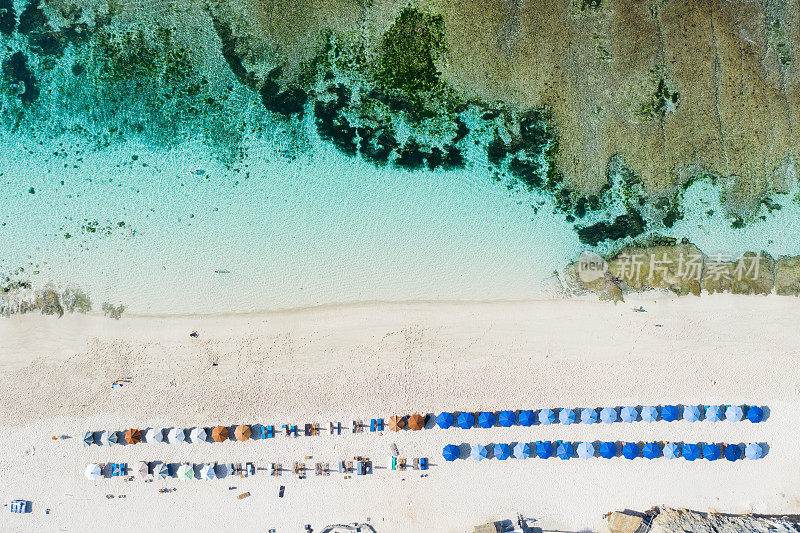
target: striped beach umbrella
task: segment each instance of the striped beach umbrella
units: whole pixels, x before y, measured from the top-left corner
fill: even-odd
[[[204,464],[200,470],[200,478],[204,480],[212,480],[216,478],[216,472],[213,464]]]
[[[475,426],[475,418],[473,414],[468,412],[460,412],[457,418],[457,426],[462,429],[469,429]]]
[[[646,422],[655,422],[658,418],[658,409],[654,406],[645,406],[641,408],[641,419]]]
[[[598,414],[596,409],[590,408],[585,408],[581,410],[581,422],[585,424],[592,424],[598,422]]]
[[[648,442],[643,444],[642,449],[642,455],[643,457],[651,460],[660,456],[661,451],[657,443],[653,442]]]
[[[511,457],[512,452],[511,447],[507,444],[495,444],[493,451],[494,458],[501,460],[505,460]]]
[[[550,458],[553,454],[553,447],[551,442],[547,441],[537,441],[536,446],[536,454],[539,458],[544,459]]]
[[[673,405],[666,405],[661,407],[661,416],[662,420],[669,422],[673,422],[679,419],[679,411],[677,406]]]
[[[692,405],[687,405],[683,407],[683,419],[690,422],[695,422],[700,420],[702,416],[700,406]]]
[[[681,448],[681,456],[688,461],[693,461],[699,458],[701,451],[700,447],[696,444],[692,444],[684,443]]]
[[[577,453],[578,457],[584,459],[588,459],[594,457],[596,451],[594,444],[587,442],[580,442],[577,447]]]
[[[554,423],[556,419],[556,413],[551,409],[543,409],[539,411],[538,416],[539,423],[543,425],[548,425]]]
[[[750,422],[755,423],[761,422],[763,419],[763,409],[758,406],[748,406],[747,413],[746,417]]]
[[[514,412],[509,410],[504,411],[500,411],[498,414],[498,422],[500,426],[505,427],[510,427],[516,424],[516,416]]]
[[[725,419],[729,421],[737,422],[743,420],[744,414],[742,407],[733,405],[726,407],[725,414]]]
[[[95,463],[90,463],[86,468],[84,472],[86,478],[90,480],[95,480],[99,479],[102,475],[102,470],[100,465]]]
[[[480,461],[489,457],[491,453],[491,449],[489,446],[481,445],[476,445],[471,448],[471,458],[477,461]]]
[[[640,453],[640,449],[637,443],[628,442],[623,445],[622,450],[622,455],[627,459],[631,460],[639,457]]]
[[[181,428],[171,428],[168,433],[169,443],[177,443],[186,442],[186,437],[185,430]]]
[[[635,408],[637,407],[629,406],[622,407],[620,414],[623,422],[630,423],[635,422],[638,418],[638,410]]]
[[[714,461],[720,458],[721,454],[721,448],[716,444],[708,443],[703,445],[702,450],[704,458],[710,461]]]
[[[561,408],[559,414],[559,422],[564,425],[569,425],[575,423],[577,419],[576,411],[573,409],[569,409]]]
[[[724,419],[723,411],[721,407],[717,405],[706,406],[705,413],[705,420],[712,422],[718,422]]]
[[[438,426],[442,429],[449,429],[454,425],[455,419],[452,413],[448,412],[441,412],[437,417],[436,422]]]
[[[519,413],[518,417],[518,421],[521,426],[530,427],[535,423],[536,418],[534,412],[531,410],[524,410]]]
[[[668,442],[664,444],[663,453],[664,457],[670,459],[674,459],[680,457],[681,453],[680,445],[672,442]]]
[[[181,481],[188,481],[194,478],[194,469],[192,465],[188,464],[182,464],[178,467],[176,477]]]
[[[495,417],[494,413],[490,412],[481,412],[478,416],[478,425],[482,428],[491,428],[495,423]]]
[[[145,432],[145,441],[150,444],[155,443],[163,443],[164,439],[164,433],[162,428],[148,428]]]
[[[444,446],[442,454],[444,459],[447,461],[454,461],[460,457],[460,451],[457,445],[449,444]]]
[[[741,449],[738,444],[727,444],[724,448],[724,455],[727,460],[732,462],[737,460],[741,458]]]
[[[599,447],[599,453],[602,458],[609,459],[615,457],[617,454],[617,447],[615,443],[611,442],[602,442]]]
[[[522,459],[529,458],[532,452],[530,444],[526,443],[516,443],[513,448],[513,456],[518,459]]]
[[[559,458],[563,460],[567,460],[573,457],[574,453],[574,449],[573,445],[569,442],[559,442],[556,448],[556,454]]]
[[[750,460],[755,460],[760,459],[763,455],[763,450],[760,444],[756,443],[748,443],[745,447],[745,457]]]
[[[604,423],[608,424],[616,422],[618,418],[617,412],[615,408],[611,407],[603,407],[600,412],[600,420]]]

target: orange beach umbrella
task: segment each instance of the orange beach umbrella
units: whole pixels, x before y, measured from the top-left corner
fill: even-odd
[[[235,438],[239,441],[244,441],[248,440],[251,436],[251,430],[249,426],[245,425],[240,425],[236,427],[234,434]]]
[[[125,431],[125,439],[128,444],[133,444],[140,443],[142,438],[141,430],[132,428]]]
[[[222,442],[228,440],[229,436],[229,431],[227,427],[223,426],[216,426],[212,431],[212,439],[216,442]]]
[[[388,426],[389,430],[397,432],[404,428],[406,424],[405,418],[396,415],[390,417],[388,422]]]
[[[425,425],[425,419],[422,415],[418,414],[412,414],[408,419],[408,426],[411,430],[416,431],[423,429]]]

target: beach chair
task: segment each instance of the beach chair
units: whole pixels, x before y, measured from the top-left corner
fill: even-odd
[[[274,476],[280,476],[281,474],[281,465],[278,463],[272,463],[271,466],[271,475]]]
[[[414,470],[418,470],[419,468],[419,458],[414,458],[413,460],[412,467]]]
[[[406,469],[406,459],[404,458],[402,458],[397,461],[398,470],[403,471],[407,470]]]
[[[384,421],[382,418],[376,420],[376,428],[378,432],[380,432],[384,431]]]
[[[357,466],[357,475],[365,475],[366,473],[366,464],[364,461],[360,461]]]
[[[322,474],[322,463],[317,462],[315,466],[315,475],[317,476],[321,476]]]
[[[371,419],[370,424],[370,432],[374,432],[376,431],[377,421],[376,419]]]
[[[358,421],[355,421],[355,419],[352,423],[352,433],[356,433],[359,432],[360,428]]]
[[[109,463],[108,468],[109,466],[111,478],[112,477],[117,477],[121,476],[121,465],[117,463]]]
[[[317,423],[313,423],[312,428],[312,435],[317,436],[319,435],[319,426]]]
[[[290,436],[290,428],[288,424],[283,424],[282,426],[283,430],[284,428],[285,436]]]
[[[246,466],[246,470],[247,474],[251,475],[255,475],[256,470],[254,464],[251,462],[247,462],[245,466]]]
[[[395,456],[391,456],[390,460],[391,466],[391,470],[396,470],[397,468],[397,459]]]
[[[426,458],[419,458],[420,470],[427,470],[428,468],[428,459]]]
[[[260,430],[259,434],[259,438],[264,439],[266,438],[266,427],[264,426],[259,426],[259,430]]]
[[[307,422],[304,427],[304,435],[307,436],[311,436],[312,434],[312,424],[308,424]]]
[[[305,463],[300,463],[299,466],[299,477],[300,479],[304,479],[306,477],[305,473],[306,469],[306,467]]]
[[[292,425],[290,428],[290,436],[298,437],[298,430],[297,425]]]
[[[266,427],[266,438],[274,438],[274,426],[272,425],[270,425]]]
[[[346,471],[345,461],[339,461],[338,468],[339,473],[345,473]]]
[[[325,462],[327,463],[323,463],[323,475],[328,476],[330,475],[330,472],[329,463]]]
[[[31,501],[16,499],[18,500],[12,500],[11,505],[11,509],[10,509],[12,513],[27,513],[31,512]]]
[[[299,475],[300,473],[300,469],[298,461],[293,463],[292,472],[295,474]]]

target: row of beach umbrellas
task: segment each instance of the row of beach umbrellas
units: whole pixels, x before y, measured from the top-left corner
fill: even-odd
[[[735,461],[744,457],[751,460],[762,459],[764,452],[763,448],[759,443],[736,444],[695,443],[682,443],[666,442],[661,445],[657,442],[634,443],[626,442],[620,447],[615,442],[602,442],[598,444],[587,442],[574,443],[561,441],[538,441],[534,443],[495,444],[471,446],[469,456],[478,461],[491,458],[505,460],[511,457],[521,459],[536,457],[543,459],[555,457],[565,460],[575,457],[586,459],[597,457],[608,459],[620,456],[630,460],[638,458],[654,459],[662,456],[671,459],[682,457],[690,462],[702,457],[710,461],[724,458],[730,461]],[[442,456],[447,461],[454,461],[461,457],[461,449],[456,444],[445,445]]]
[[[83,441],[87,445],[95,444],[103,446],[118,444],[137,444],[143,441],[149,443],[180,443],[187,442],[187,436],[193,443],[204,442],[223,442],[229,440],[231,433],[227,426],[217,426],[213,428],[196,427],[191,429],[177,428],[166,429],[156,428],[149,428],[144,431],[132,428],[123,432],[111,431],[87,432]],[[233,437],[238,441],[245,441],[251,438],[252,432],[250,426],[240,425],[233,430]]]
[[[764,415],[763,407],[755,406],[728,406],[712,405],[708,406],[690,405],[684,406],[666,405],[664,406],[644,406],[640,408],[636,406],[571,409],[542,409],[535,412],[532,410],[491,412],[480,412],[476,414],[469,412],[441,412],[436,418],[437,425],[444,430],[453,427],[469,429],[477,425],[482,428],[489,428],[495,426],[510,427],[515,425],[530,426],[535,424],[548,425],[558,422],[565,425],[576,423],[591,424],[600,422],[609,424],[621,421],[630,423],[638,421],[653,422],[660,420],[671,422],[681,419],[691,422],[703,420],[714,422],[725,420],[732,421],[741,421],[746,419],[754,423],[762,422]]]
[[[232,474],[233,470],[232,465],[226,464],[194,464],[184,463],[179,465],[174,470],[174,475],[178,480],[185,481],[192,479],[197,479],[210,480],[218,478],[222,478]],[[135,468],[135,472],[137,476],[144,479],[151,475],[157,479],[165,479],[170,476],[170,470],[167,464],[160,462],[154,462],[152,467],[146,462],[140,461]],[[84,474],[87,479],[94,480],[100,479],[104,474],[102,465],[97,463],[89,463],[85,469]]]

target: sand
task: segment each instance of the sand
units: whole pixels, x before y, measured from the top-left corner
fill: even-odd
[[[528,516],[544,529],[602,531],[605,511],[661,505],[722,512],[799,513],[800,501],[796,461],[797,418],[800,414],[800,370],[795,323],[800,304],[795,298],[716,295],[613,305],[586,301],[471,303],[366,304],[266,314],[207,317],[126,317],[118,322],[95,316],[48,317],[26,316],[0,321],[0,501],[23,498],[33,501],[33,513],[19,516],[2,509],[1,531],[98,531],[113,523],[119,530],[222,529],[300,531],[306,523],[318,530],[327,524],[369,520],[380,532],[422,531],[463,532],[482,522]],[[547,426],[413,432],[286,438],[242,443],[81,447],[80,437],[88,430],[251,423],[270,424],[341,421],[420,412],[659,404],[665,403],[754,404],[768,406],[769,418],[760,424],[722,422]],[[561,440],[764,442],[769,452],[761,461],[577,460],[442,461],[443,445]],[[260,470],[255,477],[181,483],[85,479],[82,472],[88,462],[135,461],[253,462],[260,467],[312,457],[307,464],[367,456],[385,468],[394,442],[403,458],[429,457],[433,465],[427,477],[377,468],[373,475],[344,480],[339,473],[299,480],[287,473],[277,479]],[[111,390],[111,381],[130,376],[132,383]],[[174,493],[158,494],[161,487],[177,487]],[[277,498],[278,486],[286,485],[285,498]],[[238,501],[236,495],[247,490],[252,496]],[[63,434],[74,438],[54,441],[49,437]],[[641,303],[648,312],[632,312]]]

